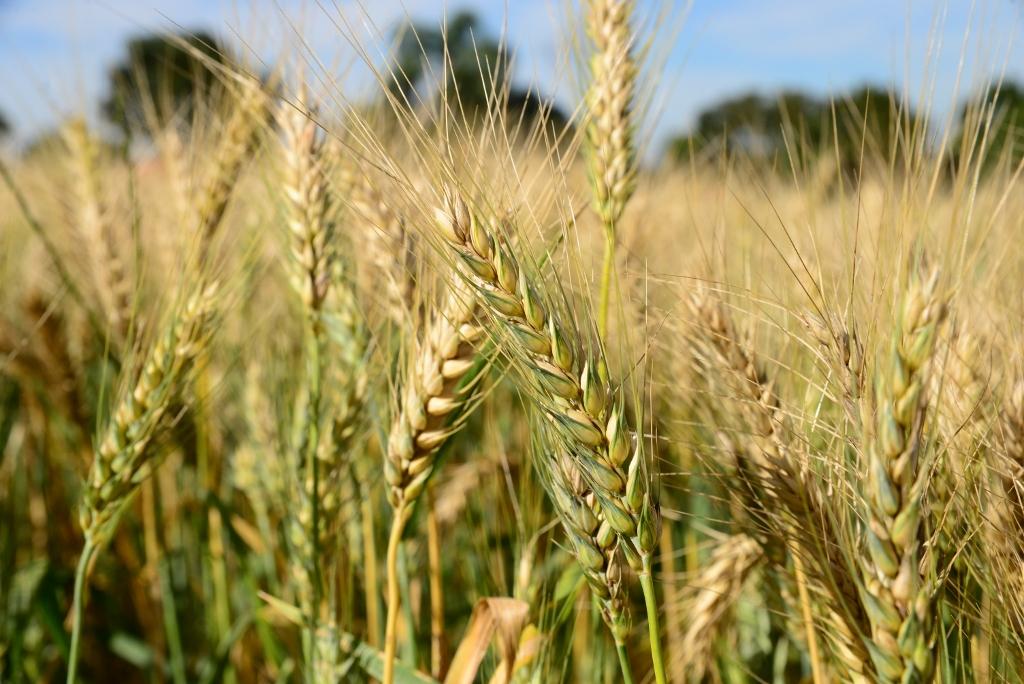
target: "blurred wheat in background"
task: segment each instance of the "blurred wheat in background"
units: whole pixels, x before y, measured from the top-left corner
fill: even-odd
[[[0,167],[0,682],[493,682],[1024,682],[1024,94],[1005,78],[980,76],[973,100],[936,122],[927,101],[870,86],[828,98],[789,92],[729,99],[708,110],[658,158],[650,151],[665,49],[683,12],[628,0],[584,0],[566,7],[564,60],[576,94],[555,100],[514,79],[513,50],[468,12],[378,29],[363,8],[312,3],[300,14],[272,13],[284,36],[268,60],[250,42],[181,31],[135,39],[111,77],[101,121],[82,111],[30,144],[9,144]],[[314,52],[303,28],[319,22],[355,55],[345,68]],[[358,88],[340,74],[355,65],[369,75]]]

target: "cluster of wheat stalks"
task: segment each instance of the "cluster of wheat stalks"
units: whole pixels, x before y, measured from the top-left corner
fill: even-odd
[[[57,154],[4,171],[0,201],[0,512],[0,680],[413,682],[692,681],[1021,681],[1024,677],[1024,385],[1020,169],[978,158],[945,175],[931,146],[907,139],[888,158],[866,159],[858,182],[833,182],[816,167],[767,178],[738,159],[695,168],[640,173],[635,142],[641,122],[638,20],[627,0],[588,0],[584,9],[588,84],[574,128],[563,132],[507,115],[504,84],[494,83],[487,111],[465,112],[447,91],[431,107],[333,110],[308,70],[277,74],[267,83],[242,73],[223,73],[223,111],[201,108],[203,119],[147,131],[158,161],[141,165],[110,155],[81,119],[67,125]]]

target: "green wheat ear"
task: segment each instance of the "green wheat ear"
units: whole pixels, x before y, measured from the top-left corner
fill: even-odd
[[[872,625],[870,648],[877,675],[884,681],[928,681],[935,668],[935,641],[938,636],[938,611],[933,563],[922,562],[924,554],[935,555],[924,548],[929,534],[922,524],[923,501],[927,485],[927,470],[921,461],[926,447],[925,421],[928,404],[927,394],[929,366],[939,327],[946,315],[946,304],[939,291],[939,274],[936,270],[925,276],[915,271],[906,286],[891,347],[877,371],[875,387],[875,419],[873,439],[869,447],[868,518],[865,533],[866,554],[863,558],[865,607]]]

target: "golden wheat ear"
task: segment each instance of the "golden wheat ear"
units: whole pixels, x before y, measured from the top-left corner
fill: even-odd
[[[738,534],[728,537],[717,544],[707,564],[701,568],[685,600],[690,623],[674,656],[683,662],[685,670],[698,679],[703,677],[708,663],[712,661],[714,644],[731,607],[737,600],[748,578],[765,559],[761,544],[747,535]]]
[[[84,120],[75,119],[60,131],[70,154],[70,170],[74,180],[75,226],[82,239],[84,251],[89,257],[89,269],[101,309],[106,316],[114,344],[119,347],[125,342],[132,313],[131,304],[133,285],[117,246],[119,236],[111,221],[110,209],[104,202],[100,164],[99,144],[90,132]]]
[[[214,284],[202,288],[189,297],[151,349],[134,385],[125,393],[116,406],[98,444],[89,474],[80,520],[86,539],[98,544],[109,537],[118,514],[123,505],[137,490],[143,480],[150,476],[158,450],[152,447],[160,430],[166,428],[163,420],[176,392],[182,390],[182,382],[193,362],[207,343],[218,290]]]

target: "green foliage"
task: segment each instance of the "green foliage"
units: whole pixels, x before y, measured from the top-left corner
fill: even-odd
[[[790,90],[774,97],[750,93],[725,100],[703,111],[699,116],[693,133],[670,142],[669,154],[677,160],[714,151],[741,152],[756,161],[799,165],[824,154],[835,155],[844,170],[849,171],[859,167],[863,149],[864,158],[887,161],[896,150],[904,150],[926,130],[926,122],[894,93],[883,89],[865,86],[832,101]]]
[[[113,123],[122,127],[126,125],[139,126],[145,123],[162,126],[179,118],[187,118],[198,102],[206,101],[218,95],[218,68],[233,65],[234,61],[219,41],[209,33],[200,31],[166,35],[152,34],[133,39],[127,44],[126,57],[112,67],[108,74],[108,94],[102,105],[103,114]]]
[[[1012,83],[992,84],[977,98],[964,106],[959,113],[960,137],[953,149],[954,161],[959,165],[966,157],[973,158],[980,156],[982,165],[988,168],[1001,161],[1014,166],[1024,161],[1024,86]]]

